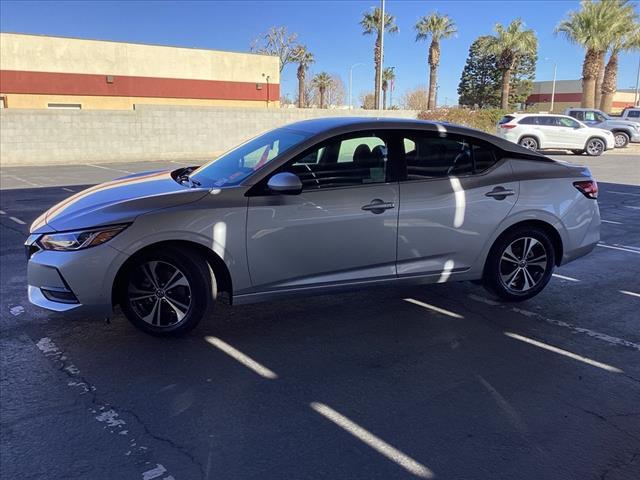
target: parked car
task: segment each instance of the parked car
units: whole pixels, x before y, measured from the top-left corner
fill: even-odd
[[[117,303],[132,324],[154,335],[182,335],[210,314],[221,293],[229,303],[238,304],[375,286],[419,284],[478,279],[495,295],[509,301],[522,301],[542,292],[555,268],[590,252],[599,240],[598,186],[587,168],[561,163],[494,136],[460,126],[414,120],[327,118],[296,123],[262,134],[203,166],[135,174],[92,187],[54,206],[34,222],[27,242],[29,299],[35,305],[59,312],[86,312],[109,316]]]
[[[621,119],[633,122],[637,124],[640,124],[640,107],[630,107],[625,109],[624,109],[623,113],[622,111]]]
[[[610,131],[614,134],[615,148],[622,148],[627,146],[629,142],[640,142],[640,124],[628,121],[621,118],[614,118],[599,110],[584,108],[567,108],[564,113],[584,123],[589,126],[606,129]]]
[[[549,114],[529,114],[515,113],[504,116],[498,123],[497,130],[498,136],[522,146],[530,150],[548,149],[552,148],[570,150],[575,154],[581,154],[585,152],[591,156],[599,156],[605,151],[614,148],[614,136],[612,132],[603,129],[590,127],[569,116]]]

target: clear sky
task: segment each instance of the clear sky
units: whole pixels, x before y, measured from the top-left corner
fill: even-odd
[[[283,25],[299,35],[299,39],[315,54],[316,64],[311,67],[311,72],[327,71],[341,76],[348,90],[349,66],[358,62],[367,64],[354,69],[354,102],[363,91],[373,91],[373,38],[362,34],[358,23],[363,13],[380,4],[379,0],[349,1],[192,1],[51,1],[40,2],[1,0],[0,5],[0,30],[7,32],[46,34],[118,41],[160,44],[239,51],[248,51],[251,40],[270,27]],[[400,32],[385,37],[385,66],[395,66],[396,78],[394,100],[405,90],[427,83],[428,69],[427,62],[428,44],[424,42],[415,43],[414,25],[420,17],[434,11],[449,14],[457,24],[458,36],[442,42],[439,102],[455,102],[457,87],[470,45],[477,36],[491,33],[495,22],[507,23],[519,16],[537,33],[539,44],[538,80],[551,80],[555,61],[558,66],[558,79],[580,79],[583,51],[552,32],[568,10],[579,8],[579,2],[558,0],[463,1],[387,0],[385,9],[396,17]],[[621,55],[619,66],[619,88],[634,88],[640,53]],[[295,66],[287,65],[282,78],[282,90],[293,98],[296,90]]]

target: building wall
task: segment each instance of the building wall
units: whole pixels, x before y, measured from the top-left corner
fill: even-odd
[[[568,108],[580,106],[582,98],[582,84],[581,80],[557,80],[556,85],[554,99],[554,112],[559,113]],[[551,100],[553,89],[553,81],[543,81],[541,82],[534,82],[532,94],[527,99],[528,110],[538,111],[550,111],[551,107]],[[615,113],[620,111],[627,106],[633,105],[634,99],[634,93],[619,91],[614,96],[612,107],[612,112]]]
[[[84,110],[0,109],[0,164],[4,166],[87,163],[158,160],[190,160],[199,161],[220,154],[243,141],[267,130],[304,119],[328,116],[343,116],[392,117],[417,118],[417,111],[391,111],[296,109],[232,108],[136,105],[136,109],[128,111],[106,110]]]
[[[5,106],[9,108],[27,108],[42,107],[41,99],[24,97],[26,95],[77,96],[75,103],[81,103],[84,108],[130,108],[137,103],[158,103],[154,99],[169,99],[168,103],[211,105],[238,104],[245,101],[247,106],[257,107],[256,102],[263,102],[265,107],[276,105],[279,99],[279,59],[273,56],[196,49],[29,35],[1,33],[0,38],[0,95],[5,96]],[[101,102],[90,97],[107,97]],[[191,100],[182,102],[175,99]]]

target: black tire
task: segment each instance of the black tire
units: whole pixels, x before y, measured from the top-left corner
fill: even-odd
[[[539,146],[539,144],[538,140],[534,137],[529,136],[525,136],[520,139],[518,143],[519,143],[519,145],[523,147],[533,151],[538,150]]]
[[[616,131],[618,132],[613,132],[614,134],[615,148],[623,148],[627,147],[628,143],[630,142],[630,138],[628,134],[626,132],[620,131]]]
[[[573,149],[575,150],[571,150],[572,153],[576,155],[582,155],[584,152],[584,150],[577,150]]]
[[[202,256],[188,249],[180,250],[173,247],[166,247],[149,251],[136,256],[128,266],[118,286],[120,305],[124,314],[132,324],[144,332],[159,336],[181,336],[191,330],[204,318],[210,316],[215,302],[216,290],[215,276],[208,263]]]
[[[606,149],[606,143],[601,138],[592,138],[587,141],[585,148],[586,153],[590,156],[599,156],[603,154]]]
[[[490,251],[485,266],[483,280],[483,285],[489,292],[503,300],[511,302],[523,301],[533,297],[542,291],[550,280],[555,264],[555,252],[552,241],[544,230],[538,227],[525,225],[511,230],[497,239]],[[527,238],[537,241],[529,246],[529,254],[524,264],[520,258],[529,244],[525,243]],[[546,255],[544,259],[534,263],[532,260],[540,259],[542,254]],[[512,274],[516,269],[520,269],[519,273]],[[526,288],[527,283],[532,284],[531,288]],[[512,253],[515,261],[509,259]]]

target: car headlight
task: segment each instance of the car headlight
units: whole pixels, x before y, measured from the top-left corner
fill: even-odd
[[[38,240],[38,244],[45,250],[68,251],[72,251],[84,249],[100,245],[112,239],[127,227],[127,225],[117,225],[106,227],[69,232],[45,234]]]

